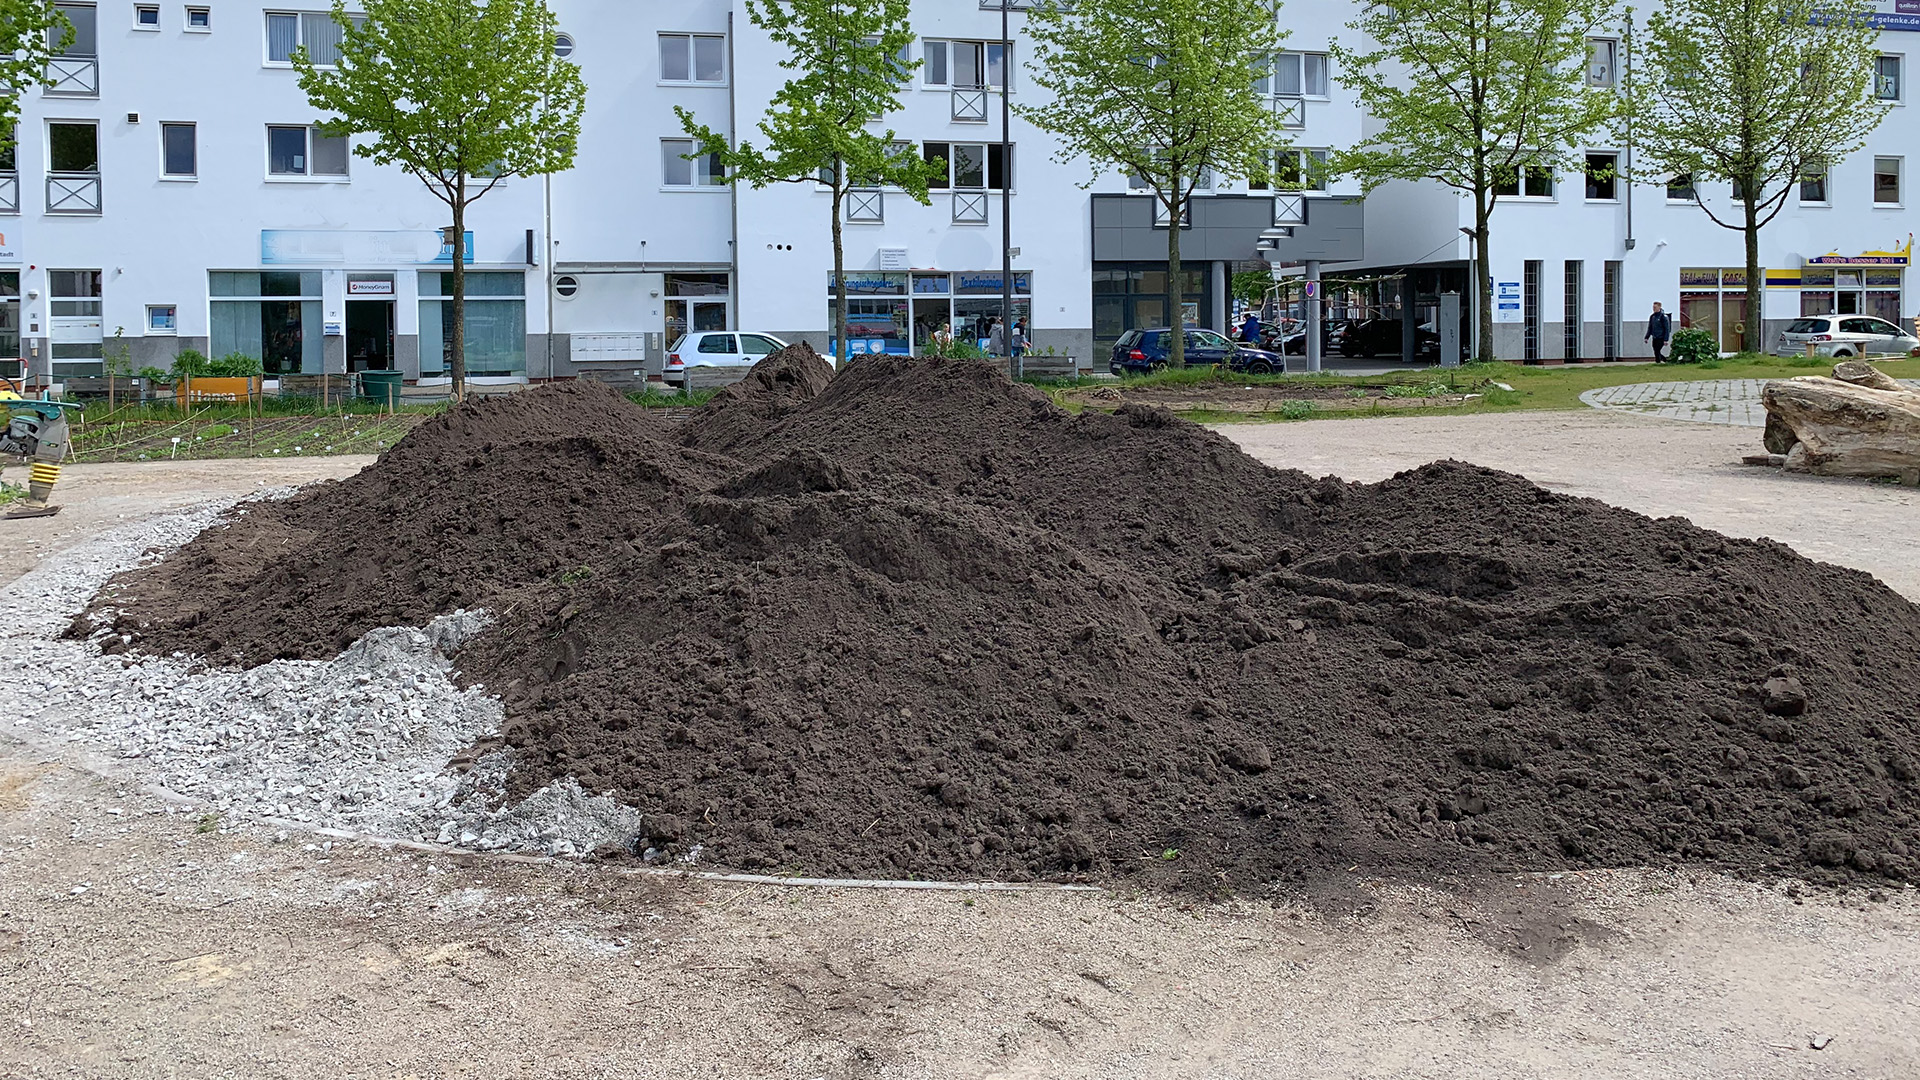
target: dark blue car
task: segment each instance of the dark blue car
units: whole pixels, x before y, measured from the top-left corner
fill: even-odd
[[[1233,371],[1251,374],[1262,374],[1284,371],[1284,360],[1280,354],[1240,343],[1236,343],[1211,330],[1189,328],[1185,330],[1184,359],[1188,366],[1222,365]],[[1127,330],[1116,342],[1110,354],[1109,371],[1115,375],[1142,374],[1166,368],[1170,364],[1172,328]]]

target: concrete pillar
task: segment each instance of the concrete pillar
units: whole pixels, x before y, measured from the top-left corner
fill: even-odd
[[[1317,260],[1307,260],[1304,265],[1307,296],[1305,303],[1305,356],[1308,373],[1316,373],[1322,371],[1322,328],[1323,298],[1321,294],[1321,263]]]
[[[1228,322],[1230,283],[1226,261],[1215,261],[1211,263],[1212,285],[1212,298],[1209,327],[1227,336],[1231,337],[1231,329]]]

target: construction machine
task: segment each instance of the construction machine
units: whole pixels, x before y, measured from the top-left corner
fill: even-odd
[[[48,516],[58,512],[59,507],[48,504],[61,467],[69,452],[69,426],[66,413],[80,407],[70,402],[26,398],[10,380],[0,377],[0,406],[4,407],[7,421],[4,430],[0,430],[0,462],[12,455],[27,460],[29,467],[28,496],[3,517],[10,519]]]

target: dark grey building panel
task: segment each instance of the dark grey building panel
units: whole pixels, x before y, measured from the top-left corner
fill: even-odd
[[[1182,261],[1248,261],[1263,256],[1256,246],[1263,234],[1274,233],[1274,199],[1266,196],[1206,196],[1191,200],[1191,226],[1183,230],[1181,244]],[[1154,226],[1156,200],[1151,196],[1095,195],[1092,200],[1093,261],[1097,263],[1165,260],[1167,251],[1166,228]],[[1362,259],[1363,205],[1357,200],[1307,199],[1305,224],[1291,226],[1292,236],[1279,239],[1276,261],[1292,263],[1312,259],[1333,262]]]

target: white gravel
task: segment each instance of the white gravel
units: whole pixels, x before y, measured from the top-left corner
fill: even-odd
[[[453,768],[450,763],[501,731],[502,707],[482,686],[463,690],[452,682],[450,656],[489,622],[483,611],[463,611],[440,617],[427,627],[375,629],[332,661],[277,661],[248,670],[213,668],[183,653],[164,658],[101,654],[99,641],[61,640],[60,633],[113,573],[169,553],[219,519],[234,503],[221,501],[140,521],[45,558],[38,567],[0,590],[0,684],[9,687],[14,724],[125,761],[141,778],[204,803],[228,822],[271,819],[390,838],[554,855],[584,854],[602,845],[629,845],[639,830],[638,812],[567,782],[549,785],[515,806],[503,806],[502,784],[512,752],[498,749]],[[262,497],[285,497],[285,488]]]

